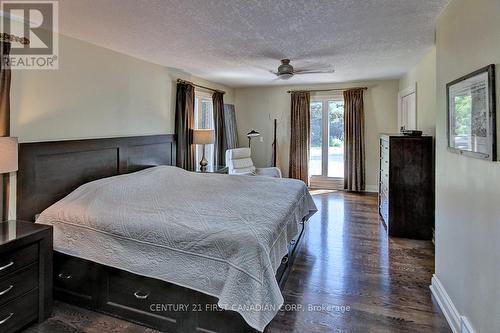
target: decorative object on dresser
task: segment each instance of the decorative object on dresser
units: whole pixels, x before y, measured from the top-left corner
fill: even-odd
[[[37,224],[15,220],[0,223],[0,332],[4,333],[15,332],[36,320],[40,323],[49,316],[52,310],[52,247],[53,241],[52,226]]]
[[[446,85],[447,93],[448,149],[452,152],[471,157],[493,161],[496,161],[496,130],[495,65],[492,64],[451,82]]]
[[[401,134],[382,134],[380,140],[379,212],[388,230],[389,236],[430,240],[432,236],[432,229],[434,225],[434,184],[433,161],[433,140],[431,136],[408,136]]]
[[[208,162],[205,156],[205,150],[206,152],[205,145],[208,144],[213,144],[215,141],[215,134],[214,130],[210,129],[194,129],[193,132],[193,144],[201,144],[202,146],[202,158],[199,163],[200,165],[200,171],[204,173],[207,169]]]
[[[13,137],[0,137],[0,174],[3,174],[3,196],[2,194],[3,202],[2,209],[3,215],[2,219],[7,221],[9,211],[10,189],[10,172],[14,172],[18,170],[18,142],[17,138]]]

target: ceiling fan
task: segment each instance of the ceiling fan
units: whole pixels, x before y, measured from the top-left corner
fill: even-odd
[[[290,79],[292,76],[300,74],[309,74],[330,73],[334,73],[334,68],[316,69],[312,69],[314,68],[308,69],[307,68],[301,69],[295,69],[290,63],[290,59],[282,59],[281,64],[278,68],[277,72],[272,72],[276,75],[281,79]]]

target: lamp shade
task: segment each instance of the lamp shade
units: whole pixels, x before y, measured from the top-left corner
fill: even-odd
[[[254,130],[253,128],[251,131],[247,133],[247,137],[256,137],[260,136],[260,133],[259,132]]]
[[[0,137],[0,173],[6,173],[13,172],[18,170],[18,139],[15,137]]]
[[[214,130],[210,129],[194,129],[193,132],[193,144],[211,144],[215,142],[215,134]]]

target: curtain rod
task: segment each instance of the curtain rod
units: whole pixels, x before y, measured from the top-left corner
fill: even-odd
[[[196,84],[192,83],[192,82],[180,79],[177,79],[177,83],[187,83],[193,85],[193,86],[205,89],[216,92],[221,92],[219,93],[225,94],[226,92],[224,91],[211,88]]]
[[[288,90],[287,93],[298,92],[319,92],[336,91],[340,91],[355,90],[359,89],[363,90],[367,90],[369,88],[367,87],[356,87],[352,88],[345,88],[327,89],[308,90]]]
[[[0,41],[7,42],[18,42],[23,45],[28,45],[30,44],[30,40],[28,38],[24,37],[20,37],[10,34],[4,33],[0,33]]]

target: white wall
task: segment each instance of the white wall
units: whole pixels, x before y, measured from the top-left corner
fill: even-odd
[[[379,134],[383,132],[397,132],[397,102],[398,80],[384,80],[382,81],[375,81],[309,86],[288,86],[243,88],[235,89],[235,104],[240,146],[246,146],[248,141],[245,135],[252,128],[258,130],[263,136],[263,143],[256,139],[252,140],[252,152],[255,164],[260,167],[269,166],[272,158],[272,149],[273,119],[278,118],[278,128],[277,141],[279,166],[282,170],[285,176],[288,175],[289,147],[290,139],[290,95],[286,90],[295,89],[322,89],[364,86],[370,87],[364,94],[365,116],[367,189],[376,190],[378,182],[377,172],[378,168],[378,142]]]
[[[500,332],[500,163],[470,158],[447,152],[446,127],[446,83],[492,63],[497,65],[496,95],[497,99],[497,120],[500,114],[500,82],[498,78],[500,73],[500,0],[452,0],[437,21],[437,129],[436,152],[437,164],[436,183],[436,276],[441,282],[460,314],[468,318],[476,332],[487,333]]]
[[[226,91],[225,102],[233,103],[233,89],[202,80],[181,72],[153,64],[72,38],[60,35],[60,70],[16,70],[12,72],[11,105],[11,135],[18,136],[21,142],[100,137],[174,133],[176,79],[181,78]]]
[[[224,98],[226,103],[234,103],[234,94],[232,88],[209,82],[180,71],[153,64],[76,39],[59,35],[59,57],[60,65],[58,70],[13,70],[11,88],[11,136],[18,136],[20,142],[28,142],[73,139],[174,133],[176,82],[177,78],[188,80],[201,85],[226,91]],[[13,218],[15,214],[15,193],[16,181],[15,174],[11,174],[11,200],[9,217]]]
[[[399,90],[402,91],[411,87],[417,87],[417,129],[421,130],[426,134],[435,136],[436,118],[436,48],[432,47],[426,54],[418,63],[418,64],[402,77],[399,82]]]

